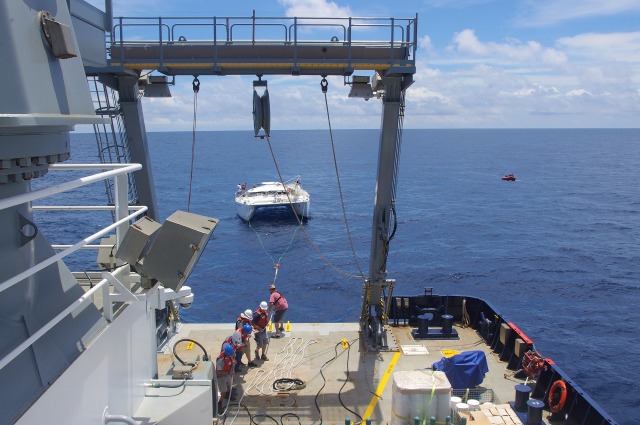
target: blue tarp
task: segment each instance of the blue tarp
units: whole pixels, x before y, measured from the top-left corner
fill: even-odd
[[[433,370],[443,371],[449,380],[452,388],[459,389],[472,388],[482,383],[484,378],[484,374],[489,370],[484,352],[480,351],[468,351],[448,358],[444,357],[439,361],[433,364]]]

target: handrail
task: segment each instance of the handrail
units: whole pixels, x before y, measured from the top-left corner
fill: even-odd
[[[96,233],[84,239],[67,249],[44,260],[21,273],[5,281],[0,284],[0,292],[5,290],[52,264],[65,257],[82,248],[82,247],[115,229],[120,225],[126,223],[130,220],[139,216],[148,210],[147,206],[143,208],[127,216]]]
[[[107,169],[111,168],[111,170],[90,176],[77,179],[51,187],[37,190],[5,199],[0,200],[0,210],[10,208],[28,202],[64,192],[73,189],[111,177],[130,172],[139,170],[143,167],[139,164],[82,164],[77,168],[86,170],[89,169]],[[73,165],[58,165],[54,164],[49,166],[49,170],[55,170],[72,169]]]
[[[46,188],[19,195],[0,201],[0,209],[10,208],[28,202],[94,183],[109,178],[114,178],[116,187],[126,185],[127,173],[141,169],[141,164],[55,164],[48,167],[52,170],[79,170],[110,169],[109,171],[101,172]],[[103,272],[104,278],[45,324],[0,360],[0,369],[2,369],[67,316],[92,298],[96,291],[102,289],[106,296],[104,304],[103,313],[108,320],[113,317],[112,306],[112,301],[109,297],[109,287],[113,286],[124,300],[134,302],[137,298],[115,277],[128,270],[129,266],[120,267],[112,272]],[[146,206],[129,206],[135,212],[122,217],[122,209],[120,204],[124,198],[116,196],[114,206],[78,206],[74,209],[114,209],[116,213],[116,220],[112,224],[80,241],[74,245],[32,266],[26,270],[0,283],[0,292],[7,289],[76,251],[86,246],[92,241],[114,230],[118,230],[119,226],[128,225],[129,221],[139,216],[148,210]],[[71,209],[71,206],[34,206],[33,209]]]
[[[288,30],[289,34],[289,40],[294,39],[291,34],[292,30],[302,27],[321,27],[325,28],[332,27],[342,28],[342,40],[336,40],[339,41],[347,41],[347,27],[342,24],[315,24],[311,23],[307,24],[303,23],[303,24],[298,23],[297,25],[295,24],[290,25]],[[329,41],[334,41],[333,39]]]
[[[178,23],[171,25],[171,29],[170,33],[171,37],[168,39],[171,41],[190,41],[182,34],[176,36],[176,31],[184,27],[199,27],[212,28],[211,32],[214,38],[217,39],[217,33],[218,27],[226,29],[225,34],[229,34],[229,29],[227,25],[223,23],[222,24],[215,22],[216,18],[214,17],[214,23],[202,23],[188,24]],[[184,40],[180,38],[184,36]]]
[[[157,70],[168,75],[262,75],[267,74],[348,75],[356,70],[385,70],[393,68],[394,72],[415,73],[415,54],[417,50],[417,15],[413,18],[385,18],[363,17],[354,18],[308,17],[259,17],[254,14],[246,17],[163,17],[157,18],[123,17],[117,18],[106,47],[110,55],[109,62],[112,66],[142,70]],[[247,46],[256,47],[258,50],[248,50]]]
[[[139,23],[135,24],[123,24],[122,21],[126,18],[121,17],[116,19],[118,19],[120,23],[115,25],[112,32],[112,39],[116,33],[120,34],[120,39],[123,39],[124,35],[124,28],[141,27],[146,27],[144,26],[153,27],[160,27],[164,26],[167,31],[167,40],[171,41],[173,39],[172,36],[173,34],[169,25],[160,23],[151,23],[143,24]],[[149,19],[157,20],[162,18],[151,18]]]
[[[254,43],[256,42],[255,34],[255,30],[256,26],[254,23],[239,23],[235,24],[231,24],[229,32],[230,37],[229,41],[233,41],[233,31],[234,27],[243,27],[248,26],[252,27],[252,35],[251,42]],[[273,23],[275,24],[263,24],[257,25],[260,27],[275,26],[284,28],[285,39],[282,41],[287,42],[291,40],[287,36],[287,27],[283,24]]]
[[[57,315],[14,349],[8,354],[4,358],[0,359],[0,370],[3,368],[34,343],[54,326],[77,308],[82,305],[87,301],[90,300],[94,293],[108,283],[107,279],[104,279],[90,289],[82,296]]]
[[[32,345],[47,332],[57,324],[62,321],[65,317],[90,300],[93,295],[100,289],[106,288],[115,278],[114,274],[125,270],[125,267],[121,267],[115,272],[110,274],[111,280],[107,277],[103,279],[95,285],[79,298],[72,303],[32,335],[15,348],[8,354],[0,360],[0,370],[8,364],[29,347]],[[133,294],[129,293],[129,296],[135,298]],[[108,316],[112,316],[112,312],[108,312]],[[122,289],[122,285],[118,286]]]
[[[50,170],[78,170],[107,169],[111,170],[72,180],[67,182],[8,198],[0,201],[0,210],[13,207],[28,202],[57,194],[113,177],[115,179],[126,178],[126,173],[132,172],[142,168],[140,164],[56,164],[49,166]],[[125,217],[121,218],[109,226],[80,241],[69,248],[48,258],[0,284],[0,292],[5,290],[52,264],[80,249],[84,246],[124,224],[146,212],[147,207],[142,207]],[[115,211],[120,208],[118,199],[116,199]]]
[[[391,28],[391,37],[385,36],[387,45],[407,45],[415,49],[417,45],[417,18],[384,18],[363,17],[353,18],[287,17],[278,18],[272,17],[258,17],[254,15],[247,17],[167,17],[163,18],[121,17],[115,19],[116,23],[112,29],[110,45],[116,45],[133,44],[155,42],[166,43],[173,43],[177,41],[176,28],[186,31],[180,35],[184,40],[220,43],[217,36],[217,27],[226,28],[227,33],[223,43],[239,41],[261,42],[256,38],[257,28],[284,27],[283,39],[269,39],[265,41],[288,43],[295,42],[315,41],[310,38],[300,39],[301,34],[311,36],[318,29],[342,28],[343,41],[354,45],[367,44],[366,40],[362,39],[354,40],[352,28],[365,28],[368,35],[375,32],[380,28]],[[236,33],[234,38],[233,28],[250,27],[251,31],[250,35],[244,38]],[[124,31],[125,27],[127,31],[136,27],[135,37],[128,36],[126,41]],[[196,30],[188,34],[189,29],[194,30],[204,28],[207,36],[204,40]],[[402,35],[394,42],[393,34],[397,29]],[[161,27],[156,31],[145,31],[146,27]],[[409,31],[413,25],[414,31]]]

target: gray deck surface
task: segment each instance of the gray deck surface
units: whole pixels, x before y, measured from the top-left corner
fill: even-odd
[[[285,338],[271,339],[268,351],[268,361],[258,361],[258,368],[243,368],[234,381],[238,393],[237,400],[250,411],[255,423],[274,423],[270,419],[259,415],[269,415],[279,423],[283,414],[292,413],[300,417],[300,423],[344,424],[347,417],[355,424],[364,416],[370,418],[373,424],[390,424],[399,423],[397,418],[392,420],[392,400],[393,372],[407,370],[426,370],[443,357],[442,350],[455,350],[459,351],[482,350],[486,353],[489,370],[481,387],[491,389],[483,397],[493,394],[493,400],[485,399],[480,402],[491,401],[496,404],[504,404],[514,400],[515,394],[514,386],[522,382],[506,376],[512,374],[472,329],[454,326],[460,336],[460,340],[413,340],[410,327],[389,328],[400,350],[393,352],[363,352],[358,343],[358,323],[310,324],[293,323]],[[218,356],[222,340],[233,332],[233,326],[229,324],[183,324],[175,341],[182,338],[193,339],[203,345],[212,357]],[[278,378],[295,378],[304,381],[305,388],[279,393],[272,389],[272,383]],[[250,424],[246,409],[232,406],[228,409],[226,423],[243,424]],[[197,346],[188,351],[182,342],[177,351],[184,361],[203,353]],[[171,367],[172,358],[171,354],[161,354],[158,359],[160,376]],[[299,424],[297,417],[287,416],[282,423]],[[344,339],[350,343],[350,349],[344,349],[340,342]],[[404,354],[402,348],[408,353],[426,351],[422,354]],[[252,341],[252,353],[256,342]]]

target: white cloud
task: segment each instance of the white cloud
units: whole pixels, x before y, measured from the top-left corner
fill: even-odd
[[[620,62],[626,62],[640,64],[640,32],[620,32],[607,34],[589,33],[581,34],[571,37],[564,37],[559,39],[556,44],[570,55],[574,57],[578,57],[601,63],[613,61]]]
[[[465,8],[471,6],[482,4],[490,3],[496,0],[427,0],[426,2],[427,6],[436,7]]]
[[[524,26],[543,26],[552,25],[571,20],[615,15],[630,12],[636,12],[640,11],[640,2],[635,0],[529,0],[522,9],[517,24]]]
[[[506,62],[525,63],[541,63],[554,66],[561,66],[565,64],[567,60],[566,55],[559,51],[551,48],[546,48],[534,41],[523,42],[514,38],[508,39],[505,43],[487,42],[480,41],[473,30],[466,29],[458,33],[454,34],[452,45],[447,49],[455,53],[488,59],[493,58],[502,63]]]
[[[286,16],[311,17],[339,17],[352,16],[351,9],[347,6],[340,6],[334,2],[325,0],[277,0],[285,9]]]
[[[560,38],[554,43],[541,43],[533,37],[481,39],[472,28],[455,33],[446,49],[434,45],[429,35],[420,36],[415,82],[407,91],[405,128],[560,127],[636,126],[640,113],[640,32],[585,33]],[[252,77],[201,77],[197,122],[199,130],[238,130],[252,132]],[[320,90],[319,77],[270,76],[268,80],[271,99],[272,129],[324,129],[328,127],[323,94]],[[581,18],[605,16],[640,10],[640,1],[615,0],[607,2],[588,0],[535,0],[527,3],[525,25],[550,25]],[[193,122],[192,94],[190,77],[179,77],[172,99],[144,99],[144,110],[148,131],[191,130]],[[341,77],[330,77],[328,100],[333,128],[379,128],[381,100],[349,99]],[[279,0],[273,4],[285,10],[288,16],[311,17],[343,17],[355,15],[345,0]],[[432,7],[463,7],[485,3],[498,3],[492,0],[426,0],[426,5]],[[124,5],[137,9],[142,4],[136,0],[124,3],[118,0],[120,15]]]
[[[592,96],[592,95],[589,91],[582,89],[579,89],[575,90],[571,90],[566,93],[567,96]]]
[[[419,58],[414,86],[408,90],[406,125],[431,128],[465,127],[470,128],[497,127],[599,127],[616,126],[637,127],[637,117],[640,113],[640,90],[629,90],[640,85],[640,58],[637,33],[585,34],[559,39],[552,48],[535,41],[522,42],[516,39],[509,39],[502,42],[486,42],[478,38],[473,30],[467,29],[454,35],[451,44],[442,52],[435,51],[427,58]]]
[[[433,51],[433,47],[431,39],[428,35],[424,35],[426,36],[420,37],[419,36],[418,41],[417,43],[418,49],[425,51],[429,53]]]

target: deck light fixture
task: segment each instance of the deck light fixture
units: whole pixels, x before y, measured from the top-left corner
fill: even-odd
[[[348,96],[351,97],[362,98],[367,101],[374,96],[369,77],[367,76],[353,76],[351,82],[345,83],[351,85],[351,89]]]
[[[158,98],[159,97],[172,97],[169,87],[169,85],[173,85],[175,81],[169,81],[167,76],[157,76],[149,75],[144,77],[139,80],[139,84],[144,91],[144,97]]]

